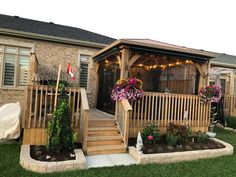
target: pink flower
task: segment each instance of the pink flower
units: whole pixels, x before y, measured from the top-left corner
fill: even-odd
[[[154,136],[151,135],[147,136],[147,139],[150,141],[154,140],[153,139],[153,137]]]

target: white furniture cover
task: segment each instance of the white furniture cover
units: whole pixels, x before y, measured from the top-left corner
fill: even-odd
[[[21,111],[19,103],[8,103],[10,104],[6,104],[0,107],[0,139],[15,139],[19,137],[20,135],[20,119]]]

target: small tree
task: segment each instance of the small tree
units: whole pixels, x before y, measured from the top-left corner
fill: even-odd
[[[48,125],[49,140],[48,149],[51,151],[55,151],[59,153],[61,150],[69,148],[73,146],[73,136],[72,131],[70,127],[69,118],[69,108],[66,99],[60,99],[57,107],[53,114],[53,120],[50,121]]]

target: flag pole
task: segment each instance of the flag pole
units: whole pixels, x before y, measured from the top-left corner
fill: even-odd
[[[57,96],[59,84],[60,78],[61,68],[61,64],[59,64],[58,74],[57,78],[56,89],[55,95],[54,106],[54,111],[56,109],[57,101]]]

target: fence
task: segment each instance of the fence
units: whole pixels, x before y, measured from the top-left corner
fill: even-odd
[[[24,111],[22,117],[22,128],[24,128],[24,133],[23,144],[45,144],[47,141],[47,134],[44,129],[47,128],[48,119],[49,121],[52,117],[54,109],[54,103],[56,87],[55,86],[37,85],[28,85],[25,90],[25,94]],[[70,112],[70,122],[71,126],[74,130],[78,131],[80,127],[81,107],[81,99],[80,88],[67,88],[66,93],[68,97],[68,104]],[[60,91],[57,95],[60,96]]]
[[[227,116],[236,116],[236,96],[234,95],[224,95],[224,114]]]
[[[201,103],[199,97],[195,95],[173,94],[168,94],[152,92],[145,92],[144,96],[141,100],[137,101],[131,103],[133,110],[130,116],[130,137],[135,137],[139,131],[143,129],[143,127],[149,124],[153,123],[159,126],[161,132],[165,132],[167,127],[170,122],[177,124],[187,124],[191,126],[194,131],[207,131],[210,121],[210,104]]]

